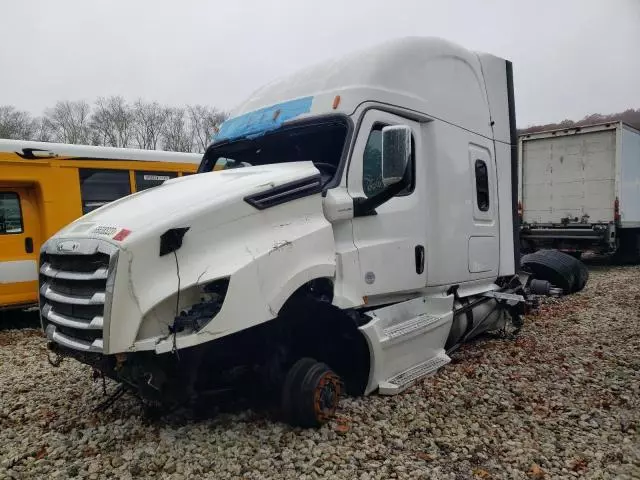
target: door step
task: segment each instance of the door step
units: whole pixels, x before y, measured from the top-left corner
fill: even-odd
[[[426,361],[415,366],[379,384],[379,393],[383,395],[393,395],[401,392],[412,385],[418,380],[434,373],[439,369],[450,362],[450,358],[443,350],[435,356]]]
[[[367,312],[371,318],[369,322],[359,328],[367,340],[370,349],[371,361],[369,381],[365,391],[366,395],[377,390],[381,393],[389,395],[397,393],[408,387],[416,380],[432,373],[449,361],[444,349],[453,319],[453,296],[436,295],[420,297]]]
[[[415,318],[413,318],[398,324],[383,329],[383,333],[386,338],[385,342],[389,342],[404,337],[409,337],[437,322],[442,317],[424,314],[423,314]]]

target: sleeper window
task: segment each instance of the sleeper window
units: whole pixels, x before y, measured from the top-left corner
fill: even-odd
[[[477,200],[477,206],[480,211],[485,212],[489,210],[490,204],[490,200],[488,178],[488,169],[485,161],[479,159],[475,161],[476,198]]]
[[[368,138],[363,155],[363,178],[362,180],[364,193],[367,197],[371,197],[381,192],[385,188],[382,179],[381,173],[382,151],[382,129],[385,125],[378,123],[373,126]],[[414,156],[413,152],[409,164],[411,179],[410,186],[396,195],[400,196],[410,194],[414,188],[414,177],[415,167]],[[412,136],[412,151],[416,149]]]
[[[19,196],[13,192],[0,192],[0,234],[15,234],[22,233],[23,231],[22,219]]]

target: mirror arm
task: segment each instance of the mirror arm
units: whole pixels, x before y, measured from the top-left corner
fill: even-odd
[[[409,180],[409,174],[410,168],[408,166],[401,181],[395,184],[390,186],[379,193],[371,197],[358,197],[353,199],[354,207],[354,217],[373,215],[378,214],[374,209],[388,201],[407,187]]]

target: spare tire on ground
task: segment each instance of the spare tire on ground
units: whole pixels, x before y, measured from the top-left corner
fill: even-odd
[[[589,272],[587,266],[581,261],[577,259],[578,278],[578,282],[574,291],[577,292],[581,291],[586,285],[589,277]]]
[[[534,278],[542,280],[547,280],[555,286],[561,288],[565,294],[577,292],[583,289],[587,282],[588,278],[588,269],[581,261],[572,256],[556,250],[539,250],[539,251],[523,256],[521,260],[521,266],[524,270],[533,274]]]

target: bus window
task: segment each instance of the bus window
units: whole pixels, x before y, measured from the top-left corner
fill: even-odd
[[[135,174],[136,191],[141,191],[153,187],[157,186],[161,184],[165,181],[177,177],[177,172],[164,172],[142,171],[136,171]]]
[[[0,192],[0,234],[17,234],[23,232],[22,217],[21,215],[20,202],[18,195],[13,192]]]
[[[110,202],[130,194],[131,188],[128,171],[115,170],[79,169],[82,201],[83,215]]]

